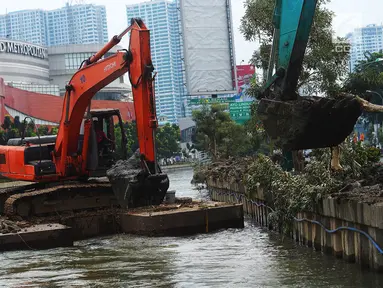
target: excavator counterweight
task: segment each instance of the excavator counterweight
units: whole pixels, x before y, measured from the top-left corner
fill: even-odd
[[[298,79],[301,74],[303,60],[308,42],[318,0],[276,0],[273,22],[274,26],[274,36],[272,50],[269,64],[267,81],[259,96],[259,102],[257,112],[263,123],[267,134],[273,139],[274,143],[286,151],[321,148],[338,146],[352,133],[354,126],[362,112],[361,104],[354,97],[318,97],[314,96],[304,97],[298,95],[297,90]]]

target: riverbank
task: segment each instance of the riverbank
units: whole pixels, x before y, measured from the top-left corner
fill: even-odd
[[[0,253],[0,287],[117,287],[262,287],[274,288],[287,287],[331,287],[344,288],[383,287],[383,275],[359,269],[357,265],[351,264],[328,255],[323,255],[301,246],[289,239],[283,240],[278,234],[261,227],[246,215],[244,229],[231,229],[183,237],[150,237],[137,235],[121,234],[99,237],[75,242],[73,247],[44,250],[26,250]],[[171,190],[178,190],[178,197],[190,197],[197,199],[210,200],[207,190],[199,190],[190,183],[194,171],[183,169],[169,173]]]
[[[189,169],[193,167],[193,163],[184,163],[182,164],[178,164],[168,165],[160,166],[162,171],[164,172],[168,172],[183,169]]]
[[[377,196],[372,200],[369,196],[370,202],[363,201],[350,197],[342,197],[330,196],[318,202],[313,211],[300,211],[295,215],[292,229],[287,235],[302,245],[334,256],[359,265],[364,268],[369,268],[374,271],[383,272],[383,197]],[[243,203],[244,211],[263,227],[282,233],[280,227],[276,227],[270,220],[270,215],[273,211],[274,204],[263,189],[259,187],[256,192],[251,191],[242,183],[236,183],[210,178],[206,181],[212,200],[236,203]]]

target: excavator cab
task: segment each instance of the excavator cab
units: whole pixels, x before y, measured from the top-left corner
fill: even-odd
[[[106,175],[106,171],[119,160],[127,160],[127,140],[125,131],[123,126],[123,122],[120,113],[119,109],[92,109],[90,112],[92,120],[92,132],[96,133],[101,130],[106,137],[106,139],[100,143],[94,144],[97,148],[97,157],[97,164],[95,169],[90,169],[90,177],[102,177]],[[122,136],[117,138],[116,132]],[[97,134],[96,136],[96,142],[97,142]]]
[[[127,140],[119,109],[93,109],[89,111],[93,123],[98,123],[102,125],[102,129],[109,140],[110,139],[114,142],[109,144],[101,154],[98,148],[96,134],[96,127],[92,123],[91,133],[89,141],[90,145],[88,152],[87,168],[89,172],[89,177],[102,177],[106,176],[106,171],[116,163],[120,159],[127,160]],[[7,146],[21,146],[25,147],[24,157],[25,165],[32,165],[40,167],[42,166],[46,167],[39,172],[46,175],[57,173],[53,163],[52,154],[57,137],[57,135],[49,135],[47,136],[26,137],[18,138],[13,138],[8,140]],[[84,140],[83,129],[83,125],[81,125],[77,154],[81,154]],[[116,144],[115,125],[118,121],[118,129],[121,136],[120,143]],[[120,149],[120,153],[117,153],[117,145]]]
[[[266,133],[273,139],[275,144],[286,151],[332,147],[338,146],[351,134],[358,119],[362,112],[362,107],[355,97],[336,97],[332,98],[312,96],[300,96],[297,92],[298,80],[301,74],[304,55],[308,42],[318,0],[276,0],[273,22],[274,26],[274,35],[268,70],[268,74],[266,83],[258,97],[259,102],[257,112],[263,123]]]

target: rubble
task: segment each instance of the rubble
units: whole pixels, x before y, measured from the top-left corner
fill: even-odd
[[[107,171],[107,176],[112,186],[113,191],[121,207],[126,209],[131,208],[150,205],[158,205],[163,202],[164,198],[169,187],[169,180],[166,174],[160,174],[156,175],[147,173],[141,166],[141,161],[138,149],[128,160],[120,160]]]
[[[22,231],[23,228],[26,228],[31,226],[32,224],[25,221],[13,221],[8,219],[4,217],[0,217],[0,234],[16,233]]]
[[[213,164],[198,167],[194,174],[192,182],[194,184],[200,183],[204,183],[207,177],[211,177],[215,179],[223,179],[227,180],[232,183],[237,182],[241,182],[249,166],[255,159],[255,157],[245,157],[241,158],[231,158],[231,159],[214,162]]]

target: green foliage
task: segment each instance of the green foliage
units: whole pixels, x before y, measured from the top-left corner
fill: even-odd
[[[362,96],[371,103],[381,105],[383,104],[383,63],[378,60],[383,58],[383,53],[382,51],[378,53],[372,53],[369,59],[364,60],[360,61],[356,67],[354,72],[349,74],[344,86],[344,90],[351,93]],[[373,123],[383,123],[383,117],[382,113],[370,113],[364,112],[363,117],[368,119],[368,122]],[[373,91],[377,93],[366,93],[367,90]],[[377,95],[380,94],[381,96]]]
[[[213,159],[234,157],[248,155],[254,153],[259,147],[257,140],[258,135],[256,129],[251,133],[248,132],[247,127],[236,123],[231,119],[229,114],[226,110],[226,105],[216,104],[209,106],[205,105],[200,111],[193,111],[193,120],[195,121],[196,125],[195,146],[197,150],[205,151],[211,155]]]
[[[49,135],[49,128],[47,126],[43,125],[39,126],[37,129],[38,135],[42,136],[45,135]]]
[[[163,126],[158,128],[156,135],[156,139],[157,153],[159,158],[168,158],[172,157],[176,154],[180,153],[181,151],[179,143],[180,139],[180,130],[178,126],[174,124],[167,124]]]
[[[370,90],[380,92],[383,88],[383,63],[376,60],[383,59],[383,53],[382,51],[378,53],[372,53],[369,59],[363,60],[358,62],[353,73],[350,73],[345,83],[345,90],[352,93],[359,94],[365,94],[366,90]],[[370,101],[376,104],[382,104],[381,100],[378,95],[372,93]]]
[[[9,139],[23,137],[32,137],[37,135],[36,131],[36,127],[32,121],[20,121],[19,116],[16,116],[12,122],[11,116],[5,116],[5,117],[1,126],[2,130],[0,130],[0,144],[5,146]],[[48,127],[44,125],[39,125],[37,131],[40,136],[57,134],[57,128],[53,128],[50,132]]]
[[[340,173],[331,172],[329,168],[331,155],[329,149],[322,149],[314,150],[311,156],[311,160],[306,166],[303,172],[295,175],[284,171],[268,157],[260,154],[248,170],[244,180],[251,194],[261,186],[272,200],[273,210],[269,216],[271,222],[285,232],[289,232],[292,224],[292,219],[301,211],[313,211],[317,203],[327,195],[339,191],[344,185],[350,181],[355,181],[362,178],[363,172],[379,161],[380,153],[377,148],[364,146],[359,143],[355,144],[347,141],[342,144],[341,151],[341,161],[344,171]]]
[[[263,128],[262,121],[258,117],[256,113],[257,109],[257,104],[255,100],[251,108],[251,116],[250,120],[245,123],[245,129],[249,138],[250,144],[253,151],[257,151],[258,153],[267,154],[272,150],[271,143],[268,138],[266,131]]]
[[[123,125],[123,129],[124,129],[127,140],[127,155],[128,157],[132,156],[135,151],[139,148],[137,132],[136,127],[136,123],[137,122],[134,121],[130,122],[125,122]],[[118,123],[117,125],[116,123],[114,131],[115,134],[116,152],[119,157],[122,158],[123,154],[122,148],[121,146],[122,142],[122,138],[121,129]]]
[[[180,152],[180,149],[178,141],[180,140],[180,134],[179,127],[176,125],[166,124],[166,125],[157,129],[156,137],[157,153],[158,158],[172,157],[175,154]],[[124,129],[127,139],[127,156],[130,157],[139,147],[136,124],[135,120],[131,122],[125,122],[123,125]],[[121,148],[122,138],[120,126],[117,124],[115,127],[115,137],[117,153],[121,158],[123,154]]]
[[[323,91],[329,93],[339,90],[338,80],[341,80],[346,74],[348,69],[349,49],[345,49],[347,45],[343,38],[338,38],[337,41],[333,41],[332,19],[335,15],[324,6],[330,0],[319,0],[307,48],[299,81],[298,86],[304,88],[306,94],[315,94]],[[245,5],[245,15],[242,17],[240,29],[246,40],[251,41],[260,41],[260,47],[259,51],[255,51],[251,62],[259,69],[267,70],[270,54],[274,27],[272,23],[275,0],[246,0]]]

